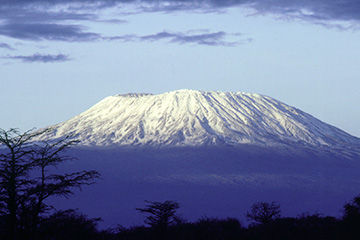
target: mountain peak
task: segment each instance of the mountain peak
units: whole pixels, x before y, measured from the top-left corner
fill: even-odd
[[[214,144],[251,144],[268,146],[290,144],[299,144],[313,146],[333,146],[340,147],[356,145],[360,146],[360,140],[301,111],[272,98],[262,95],[236,92],[202,91],[182,89],[155,95],[142,93],[138,94],[134,93],[124,94],[107,97],[83,113],[67,121],[53,126],[54,131],[43,137],[50,138],[59,138],[67,134],[73,134],[75,138],[80,140],[82,145],[94,145],[98,146],[121,145],[128,146],[139,145],[162,146],[194,146]]]
[[[117,97],[131,97],[136,98],[146,96],[150,96],[154,94],[146,93],[128,93],[126,94],[118,94],[114,96]]]

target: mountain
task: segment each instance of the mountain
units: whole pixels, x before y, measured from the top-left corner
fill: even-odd
[[[263,95],[232,92],[210,92],[190,90],[180,90],[157,95],[145,94],[130,94],[111,96],[104,99],[90,109],[67,121],[53,126],[54,130],[44,138],[59,138],[67,134],[73,134],[75,138],[80,140],[82,145],[95,146],[109,146],[113,145],[132,146],[144,145],[151,146],[196,146],[226,144],[232,145],[247,144],[266,146],[297,144],[320,147],[327,146],[334,148],[359,148],[360,140],[301,111],[274,99]]]
[[[144,206],[144,200],[157,201],[174,200],[181,203],[180,212],[185,219],[195,220],[201,217],[235,217],[245,221],[244,216],[246,212],[253,203],[259,201],[275,201],[280,202],[284,216],[294,216],[306,212],[339,216],[341,207],[360,192],[360,139],[350,135],[339,129],[323,122],[300,110],[272,98],[263,95],[231,92],[211,92],[188,90],[180,90],[157,95],[145,94],[130,94],[111,96],[106,98],[86,111],[65,122],[52,126],[53,130],[42,136],[41,139],[58,139],[73,133],[73,138],[81,141],[79,146],[68,150],[68,154],[79,160],[67,163],[59,171],[89,170],[96,169],[103,175],[97,184],[85,187],[84,191],[65,201],[54,199],[55,206],[59,208],[78,208],[90,216],[103,218],[102,227],[115,227],[117,223],[127,226],[142,224],[143,216],[134,209]]]

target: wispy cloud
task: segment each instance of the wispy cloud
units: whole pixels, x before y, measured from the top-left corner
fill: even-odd
[[[4,48],[10,50],[16,50],[8,44],[3,42],[0,42],[0,48]]]
[[[9,59],[20,60],[23,62],[30,63],[39,62],[44,63],[63,62],[71,60],[67,55],[62,54],[54,55],[50,55],[34,54],[32,55],[27,56],[19,55],[15,56],[11,56],[1,57],[4,58]]]
[[[119,19],[106,19],[104,20],[97,20],[97,22],[109,23],[114,24],[120,24],[129,23],[125,20]]]
[[[83,27],[76,25],[47,24],[37,23],[11,23],[7,24],[0,25],[0,35],[25,40],[46,40],[69,41],[90,41],[98,39],[99,35],[95,33],[87,32],[83,31]]]
[[[135,4],[139,9],[157,11],[184,11],[197,9],[206,11],[232,7],[243,7],[252,8],[264,13],[275,13],[287,15],[306,15],[311,14],[314,18],[326,20],[343,20],[347,21],[356,20],[360,20],[360,1],[354,0],[281,0],[192,0],[109,0],[81,0],[76,1],[70,0],[0,0],[0,5],[4,8],[39,6],[47,7],[56,6],[66,6],[70,9],[96,9],[115,6],[118,5]]]
[[[290,1],[280,0],[271,0],[267,1],[253,0],[251,6],[258,14],[265,14],[269,13],[277,16],[277,18],[284,19],[298,20],[305,21],[309,23],[322,26],[328,28],[335,28],[339,30],[357,30],[360,25],[360,1],[348,0],[338,0],[334,1],[322,0],[313,1],[309,0],[294,0]]]
[[[120,12],[130,6],[135,13],[150,12],[168,12],[191,11],[203,12],[216,11],[225,11],[229,8],[243,8],[252,9],[255,14],[273,14],[275,18],[299,20],[326,27],[343,30],[358,29],[360,25],[360,1],[355,0],[242,0],[121,0],[0,0],[0,35],[25,40],[38,41],[42,40],[63,41],[95,41],[103,38],[98,32],[86,31],[85,22],[111,22],[115,24],[126,22],[118,19],[103,20],[100,16],[100,11],[106,8],[115,7]],[[185,43],[194,43],[204,45],[229,45],[226,41],[214,40],[223,36],[222,31],[211,35],[202,34],[191,36],[168,32],[164,32],[151,36],[135,36],[139,40],[149,40],[168,39],[172,42]]]
[[[78,41],[93,41],[98,39],[100,35],[96,33],[87,31],[83,23],[87,21],[100,21],[97,15],[89,11],[88,12],[80,11],[79,9],[70,7],[74,4],[69,4],[65,6],[57,6],[56,3],[66,3],[66,1],[54,1],[53,3],[46,1],[20,1],[16,0],[12,1],[8,1],[0,0],[0,35],[23,40],[42,41],[40,40],[63,41],[67,41],[71,42]],[[71,24],[72,22],[76,22],[76,24]]]
[[[243,43],[247,43],[253,41],[250,38],[246,39],[240,39],[229,41],[231,40],[226,39],[231,36],[234,36],[238,38],[242,34],[229,34],[225,32],[221,31],[217,32],[207,32],[209,31],[194,34],[192,31],[186,33],[176,32],[163,31],[158,33],[147,35],[139,36],[141,35],[126,35],[111,37],[107,39],[112,40],[120,40],[125,42],[138,41],[154,41],[167,40],[171,43],[188,44],[204,45],[209,46],[228,46],[228,47],[237,45]]]

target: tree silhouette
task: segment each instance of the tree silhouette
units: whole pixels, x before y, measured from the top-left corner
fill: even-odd
[[[149,213],[150,215],[146,217],[145,223],[149,224],[150,226],[158,231],[160,235],[159,237],[160,239],[164,239],[168,227],[178,222],[179,218],[176,216],[176,212],[179,207],[180,207],[179,203],[178,203],[174,201],[166,201],[162,203],[160,202],[144,201],[149,204],[144,208],[135,208],[142,213]]]
[[[99,218],[95,218],[91,219],[85,215],[80,213],[72,209],[64,211],[58,211],[43,220],[39,230],[39,235],[36,240],[61,240],[59,239],[74,240],[89,239],[93,240],[100,239],[98,235],[97,224],[100,220]]]
[[[345,236],[349,239],[359,239],[360,233],[360,195],[352,199],[352,201],[344,205],[343,212],[344,213],[342,218],[343,222],[343,231]]]
[[[270,203],[266,202],[257,202],[250,207],[250,212],[247,212],[246,215],[247,219],[261,224],[267,224],[271,222],[280,217],[281,213],[280,209],[280,205],[275,202]]]
[[[356,196],[350,203],[345,204],[343,211],[344,211],[343,219],[347,221],[347,220],[351,221],[355,221],[360,222],[360,196]]]
[[[51,130],[47,129],[35,132],[31,130],[21,134],[17,129],[11,129],[7,131],[0,129],[0,145],[1,149],[0,160],[0,214],[5,218],[6,239],[12,240],[19,239],[30,239],[35,238],[35,234],[39,219],[40,214],[44,213],[51,207],[45,203],[46,199],[52,196],[63,196],[67,197],[72,194],[71,188],[85,185],[92,184],[94,179],[100,177],[97,171],[86,171],[64,174],[49,174],[49,169],[57,167],[61,163],[74,159],[67,156],[62,155],[63,151],[78,143],[68,136],[56,141],[44,141],[38,142],[34,141],[36,137]]]

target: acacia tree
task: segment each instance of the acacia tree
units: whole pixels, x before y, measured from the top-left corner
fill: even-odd
[[[46,204],[45,200],[52,196],[63,196],[67,197],[72,194],[72,188],[94,183],[94,179],[99,177],[99,173],[95,171],[85,171],[63,174],[52,174],[48,171],[66,161],[73,159],[67,156],[63,155],[64,150],[78,143],[68,136],[56,141],[44,141],[38,142],[34,141],[36,137],[51,130],[49,129],[35,132],[31,130],[21,134],[17,129],[11,129],[7,131],[0,129],[0,213],[5,220],[6,238],[10,240],[20,239],[34,239],[41,214],[45,213],[52,207]]]
[[[149,213],[150,215],[146,217],[145,223],[149,224],[150,226],[159,231],[160,236],[159,237],[160,239],[164,239],[168,227],[173,224],[175,224],[180,221],[179,220],[178,216],[176,214],[177,209],[180,207],[180,204],[174,201],[156,202],[148,201],[144,201],[149,204],[144,208],[135,208],[142,213]]]
[[[247,219],[262,224],[267,224],[271,222],[280,217],[281,213],[280,209],[280,205],[275,202],[267,203],[269,202],[257,202],[250,207],[250,212],[247,212],[246,215]]]

